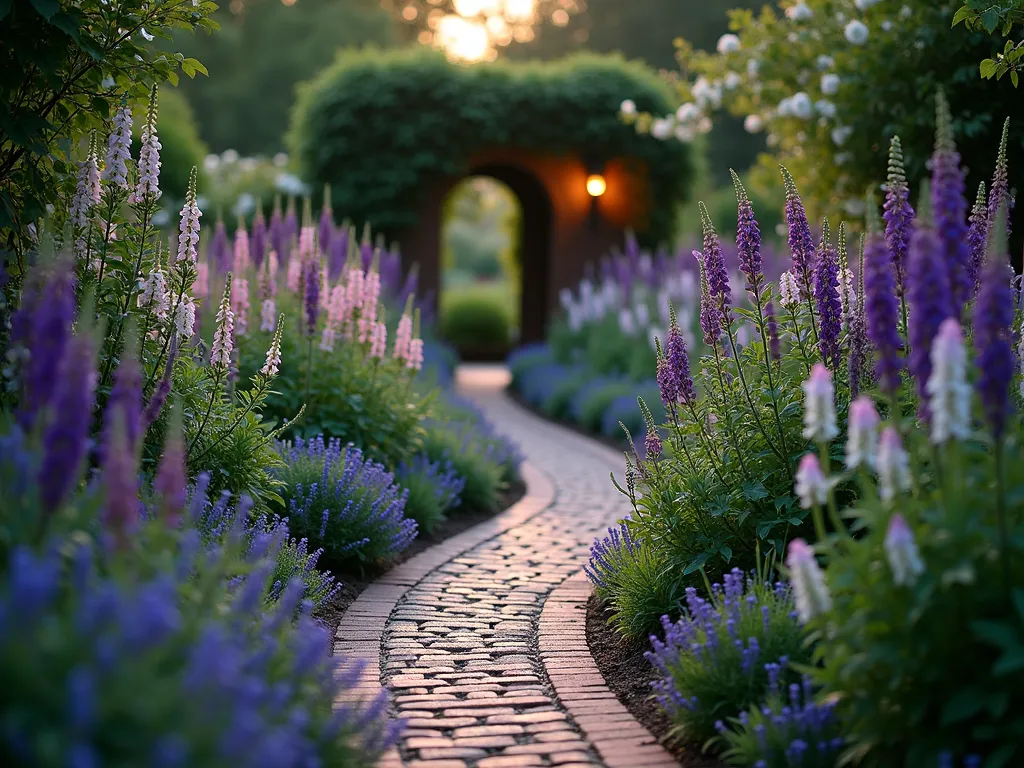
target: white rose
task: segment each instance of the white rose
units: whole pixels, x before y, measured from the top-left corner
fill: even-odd
[[[741,42],[738,36],[730,33],[722,35],[719,39],[716,47],[719,54],[726,55],[740,50],[741,46]]]
[[[665,140],[671,136],[673,128],[672,124],[667,118],[657,118],[652,122],[651,129],[651,135],[660,140]]]
[[[868,27],[862,22],[858,20],[852,20],[845,25],[844,32],[845,37],[850,44],[862,45],[868,40],[869,34]]]
[[[636,112],[636,107],[635,103],[631,100],[627,99],[622,102],[620,106],[620,110],[623,114],[630,115],[634,115]]]
[[[763,120],[758,114],[750,114],[744,120],[744,128],[748,133],[753,134],[759,133],[763,127]]]
[[[879,2],[879,0],[855,0],[854,4],[859,10],[864,11],[871,7]]]
[[[749,77],[753,78],[757,76],[759,72],[760,64],[759,59],[753,58],[747,61],[746,70]]]
[[[839,76],[833,73],[827,73],[821,76],[820,87],[823,94],[828,96],[835,95],[838,91],[841,80]]]
[[[674,133],[676,140],[682,143],[688,143],[693,140],[695,134],[693,129],[691,126],[683,124],[679,124],[675,126]]]
[[[881,22],[880,26],[883,31],[888,32],[892,30],[895,24],[890,20],[886,19]]]

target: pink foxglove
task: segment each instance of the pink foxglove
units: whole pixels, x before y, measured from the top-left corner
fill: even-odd
[[[826,584],[823,571],[818,564],[813,549],[802,539],[795,539],[790,544],[786,562],[798,613],[801,620],[805,622],[830,611],[832,607],[832,599]]]
[[[846,447],[846,466],[850,469],[854,469],[860,466],[871,468],[875,467],[878,444],[878,437],[880,418],[870,397],[861,395],[851,403],[849,411],[848,436]]]
[[[229,272],[227,279],[224,292],[216,318],[217,325],[215,331],[211,351],[211,365],[215,368],[225,370],[230,367],[234,332],[234,318],[231,306],[231,293],[232,277]]]
[[[276,321],[277,328],[272,339],[271,345],[267,353],[265,364],[260,372],[263,376],[268,377],[274,376],[278,373],[281,362],[281,343],[284,317],[283,315]]]
[[[810,376],[802,385],[805,393],[803,437],[816,442],[828,442],[838,435],[834,397],[834,389],[831,373],[820,362],[813,366]]]
[[[913,533],[903,516],[897,513],[890,518],[884,542],[886,557],[892,571],[894,583],[899,586],[912,586],[924,571],[925,567],[920,557]]]
[[[803,508],[808,509],[816,505],[821,505],[827,503],[830,483],[824,474],[817,456],[812,453],[807,453],[802,458],[795,476],[795,491]]]
[[[133,120],[131,111],[128,106],[122,106],[116,113],[114,118],[113,129],[109,137],[104,169],[101,178],[112,186],[128,190],[128,169],[127,164],[130,159],[131,133]]]

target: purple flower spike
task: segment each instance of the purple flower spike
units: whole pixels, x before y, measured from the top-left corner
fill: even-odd
[[[315,334],[320,306],[320,289],[321,273],[319,260],[311,257],[306,264],[304,278],[304,307],[308,335]]]
[[[752,204],[738,175],[730,168],[738,203],[737,230],[736,242],[740,265],[740,271],[747,277],[747,289],[753,293],[760,284],[762,275],[761,240],[759,227],[754,214]]]
[[[677,403],[691,406],[696,400],[686,342],[677,322],[674,308],[670,307],[670,326],[663,359],[659,361],[658,380],[661,390],[663,403],[667,406]]]
[[[807,300],[812,296],[812,279],[815,248],[805,210],[794,180],[786,168],[782,166],[781,171],[783,176],[786,193],[785,218],[788,229],[788,244],[792,254],[793,274],[796,278],[801,292],[801,298]]]
[[[969,275],[973,290],[976,290],[982,267],[985,260],[989,219],[985,193],[985,184],[981,181],[975,203],[969,218],[969,227],[967,236],[968,246],[970,253],[970,266]]]
[[[704,256],[698,251],[694,250],[693,254],[700,264],[701,290],[700,325],[702,330],[704,343],[710,347],[714,347],[718,342],[722,332],[722,316],[719,304],[711,296],[709,288]]]
[[[1013,201],[1009,194],[1008,183],[1008,165],[1007,150],[1009,126],[1009,118],[1006,118],[1002,131],[999,149],[987,207],[989,218],[987,230],[991,234],[998,216],[999,206],[1005,202],[1009,211],[1013,206]],[[1007,237],[1010,233],[1009,216],[1005,218]]]
[[[170,527],[178,527],[187,502],[187,483],[185,449],[179,424],[175,424],[174,428],[170,431],[164,446],[164,452],[152,487],[160,502],[160,515]]]
[[[899,312],[895,289],[895,275],[891,259],[884,240],[880,234],[872,233],[866,240],[864,254],[864,303],[867,336],[878,352],[875,369],[880,386],[887,394],[894,394],[899,387],[902,364],[899,353],[902,345],[897,331]]]
[[[905,263],[909,246],[910,230],[915,213],[909,202],[909,187],[906,180],[901,143],[898,136],[893,136],[890,147],[888,171],[883,218],[885,222],[885,239],[895,268],[897,296],[901,298],[905,295]]]
[[[279,258],[284,262],[290,255],[291,244],[297,239],[299,232],[299,222],[294,198],[290,197],[288,202],[283,224],[284,244],[283,249],[286,255],[282,256],[279,252]]]
[[[94,346],[87,335],[70,338],[60,365],[53,396],[54,412],[59,415],[51,420],[44,437],[42,462],[38,479],[42,507],[49,513],[56,511],[79,480],[83,461],[87,453],[97,380]]]
[[[972,286],[970,282],[970,253],[968,243],[967,218],[967,203],[964,190],[964,178],[952,133],[952,120],[948,103],[940,91],[937,97],[937,125],[935,149],[932,158],[932,179],[931,198],[938,246],[948,278],[952,302],[951,316],[959,318],[965,304],[970,297]]]
[[[915,225],[908,256],[907,273],[907,294],[910,313],[908,335],[910,350],[908,361],[909,371],[914,378],[920,401],[920,415],[927,423],[928,417],[926,386],[932,371],[931,346],[940,326],[945,319],[954,315],[949,274],[937,260],[944,253],[939,237],[926,221],[919,217]]]
[[[133,345],[129,345],[125,349],[116,373],[114,383],[104,412],[104,435],[101,446],[102,451],[106,450],[112,439],[111,431],[118,412],[120,412],[128,450],[134,452],[139,443],[142,432],[142,372],[136,357],[136,351]],[[106,453],[100,453],[100,463],[106,462]]]
[[[1014,317],[1014,301],[1008,279],[1012,273],[1007,255],[1004,221],[1007,214],[1007,207],[1004,199],[994,220],[995,238],[982,272],[977,299],[973,311],[974,344],[977,357],[978,378],[976,386],[983,405],[985,416],[997,440],[1001,438],[1010,409],[1009,389],[1014,373],[1014,356],[1012,346],[1012,328]]]
[[[223,274],[229,269],[233,255],[225,225],[222,219],[218,217],[208,259],[209,262],[214,269]]]
[[[267,237],[268,235],[266,222],[263,215],[262,204],[258,202],[255,215],[250,240],[250,257],[258,273],[266,255]]]
[[[277,253],[279,261],[283,264],[286,257],[285,253],[287,241],[283,216],[281,210],[279,197],[275,197],[274,205],[270,220],[269,229],[269,237],[271,250]]]
[[[707,210],[703,203],[699,203],[699,207],[702,223],[704,258],[704,265],[710,296],[717,304],[723,323],[730,323],[731,292],[728,271],[720,242]]]
[[[817,311],[820,319],[819,338],[819,349],[823,362],[833,371],[838,370],[840,356],[839,339],[842,322],[842,308],[839,298],[839,270],[837,252],[828,242],[828,224],[826,219],[824,223],[822,241],[818,251],[814,275],[814,292]]]
[[[373,260],[373,246],[371,238],[371,231],[368,222],[364,227],[363,235],[359,246],[360,260],[364,272],[369,271]]]
[[[58,386],[58,371],[62,363],[70,337],[75,314],[75,279],[70,263],[60,263],[44,285],[40,286],[33,281],[26,288],[22,306],[12,319],[12,341],[25,348],[30,356],[24,375],[24,398],[18,417],[23,430],[31,431],[43,408],[48,405]]]
[[[328,256],[328,272],[329,278],[334,282],[342,275],[348,254],[349,242],[349,226],[343,225],[331,235],[330,248],[327,252]]]

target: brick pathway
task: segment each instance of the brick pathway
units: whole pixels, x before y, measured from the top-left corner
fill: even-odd
[[[368,658],[379,636],[382,679],[392,690],[396,714],[409,720],[399,751],[388,756],[381,765],[414,768],[513,768],[535,766],[639,768],[676,764],[615,699],[602,682],[585,644],[585,602],[590,590],[579,575],[594,537],[625,514],[628,506],[609,481],[609,472],[621,473],[621,455],[525,412],[501,393],[508,374],[497,368],[462,368],[459,375],[460,390],[483,407],[496,426],[519,444],[531,467],[531,489],[525,509],[499,524],[493,533],[471,529],[469,539],[445,541],[429,561],[397,569],[388,583],[375,586],[384,602],[356,601],[339,631],[337,650]],[[345,627],[358,627],[359,618],[381,613],[394,605],[384,631],[353,638]],[[544,486],[544,501],[530,505],[536,486]],[[460,552],[447,560],[445,552]],[[377,682],[367,679],[367,691]]]

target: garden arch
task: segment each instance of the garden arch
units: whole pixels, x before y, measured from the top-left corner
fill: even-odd
[[[461,180],[474,176],[491,176],[507,185],[519,200],[521,212],[522,342],[540,340],[562,288],[573,286],[583,275],[586,264],[603,256],[632,228],[642,243],[653,246],[672,237],[678,204],[684,199],[692,169],[687,146],[641,134],[618,119],[619,104],[631,98],[641,110],[663,115],[671,109],[671,93],[651,69],[613,57],[586,55],[551,63],[455,65],[435,51],[414,50],[347,52],[313,82],[301,88],[290,140],[306,179],[317,185],[330,183],[334,211],[360,226],[364,222],[401,244],[404,266],[419,266],[419,295],[436,301],[440,284],[440,257],[444,199]],[[588,179],[596,174],[604,179],[603,195],[591,196]]]

